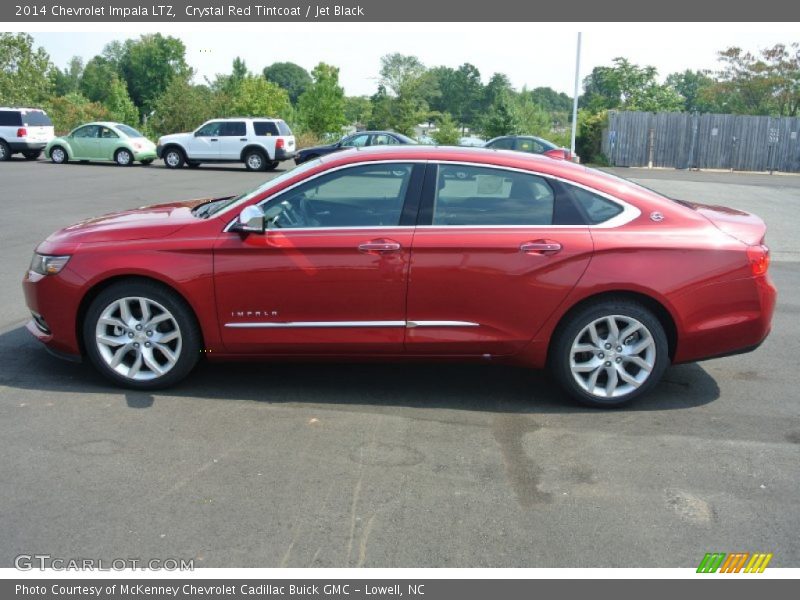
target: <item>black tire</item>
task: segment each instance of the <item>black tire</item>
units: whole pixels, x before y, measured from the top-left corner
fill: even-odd
[[[59,146],[54,146],[50,151],[50,158],[53,163],[58,164],[63,164],[67,163],[69,159],[67,151],[63,147]]]
[[[152,164],[154,159],[143,159],[145,160],[141,160],[140,163],[145,166],[148,166]]]
[[[4,140],[0,139],[0,162],[10,160],[11,156],[11,151],[9,146]]]
[[[267,163],[266,168],[267,171],[271,171],[276,169],[279,166],[280,162],[278,161],[272,161]]]
[[[180,168],[185,164],[186,160],[184,153],[180,148],[174,147],[168,147],[162,155],[164,163],[167,168],[174,169]]]
[[[176,293],[160,283],[149,281],[123,281],[107,287],[91,303],[86,313],[82,326],[82,335],[87,356],[94,367],[104,376],[116,384],[133,389],[145,390],[158,389],[173,385],[186,377],[198,362],[202,345],[201,335],[193,313],[187,303]],[[174,319],[179,334],[180,346],[175,349],[177,357],[172,367],[162,375],[146,379],[133,379],[118,372],[108,364],[101,354],[96,339],[96,331],[100,317],[104,310],[118,300],[129,297],[144,298],[159,305],[168,311]],[[133,362],[137,352],[144,352],[130,348],[125,356],[124,361]],[[154,372],[144,366],[146,376]],[[124,333],[107,334],[124,337]],[[150,350],[152,356],[158,349]],[[147,343],[147,338],[143,338],[142,343]],[[165,355],[158,355],[163,359]],[[134,337],[132,343],[138,338]]]
[[[128,149],[122,148],[116,151],[114,155],[114,159],[118,166],[128,167],[133,165],[134,160],[134,156]]]
[[[23,155],[25,159],[30,161],[37,160],[41,155],[41,150],[37,150],[39,151],[32,151],[24,152]]]
[[[268,162],[269,164],[268,158],[262,150],[248,150],[243,157],[246,168],[251,171],[262,171],[266,169]]]
[[[658,384],[665,370],[670,364],[668,341],[663,326],[657,317],[643,305],[625,298],[609,298],[586,305],[567,317],[557,330],[549,352],[549,367],[555,378],[565,391],[579,402],[590,407],[603,408],[619,407],[646,393]],[[585,375],[573,372],[571,365],[573,343],[592,346],[588,341],[589,332],[583,332],[590,324],[602,319],[600,326],[606,325],[606,330],[596,330],[602,343],[597,352],[589,351],[577,355],[582,359],[575,363],[596,362],[598,366]],[[653,362],[649,372],[628,361],[628,348],[648,339],[648,332],[653,343],[654,356],[644,356]],[[613,315],[616,324],[624,326],[627,318],[638,322],[644,329],[620,339],[615,339],[607,326]],[[621,373],[620,369],[625,369],[625,376],[643,378],[636,388],[625,382],[612,372]],[[615,376],[621,382],[616,389],[619,395],[606,396],[607,387]],[[595,393],[591,393],[579,383],[578,378],[589,388],[592,383],[603,386]],[[591,376],[596,370],[599,374],[591,384]]]

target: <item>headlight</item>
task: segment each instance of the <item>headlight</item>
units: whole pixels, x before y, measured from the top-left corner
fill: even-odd
[[[36,253],[33,256],[30,266],[30,271],[43,275],[53,275],[57,274],[62,270],[69,260],[71,256],[60,256],[44,255]]]

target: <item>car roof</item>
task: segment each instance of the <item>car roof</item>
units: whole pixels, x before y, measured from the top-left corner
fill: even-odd
[[[18,107],[0,107],[0,110],[7,111],[12,111],[29,112],[34,111],[47,113],[44,109],[40,108]]]

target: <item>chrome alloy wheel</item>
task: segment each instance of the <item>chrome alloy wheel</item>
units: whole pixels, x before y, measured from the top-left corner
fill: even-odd
[[[174,367],[181,355],[182,343],[181,331],[175,317],[162,305],[150,299],[142,297],[125,297],[114,301],[103,310],[97,322],[95,330],[95,340],[99,354],[108,367],[123,377],[139,381],[153,380],[164,375]]]
[[[164,158],[165,162],[171,167],[176,167],[180,165],[181,161],[181,157],[177,150],[171,150],[166,153]]]
[[[132,161],[132,155],[126,150],[121,150],[117,152],[116,161],[120,166],[125,166],[129,165]]]
[[[57,147],[51,151],[51,159],[56,163],[61,163],[65,162],[66,158],[66,154],[64,150],[59,147]]]
[[[647,381],[656,364],[656,344],[650,331],[638,320],[628,316],[618,315],[610,315],[597,318],[582,329],[573,341],[570,351],[570,369],[573,377],[580,387],[588,393],[598,397],[611,398],[624,396],[634,391]]]
[[[254,152],[249,154],[247,158],[247,166],[252,170],[261,170],[264,164],[263,158],[258,152]]]

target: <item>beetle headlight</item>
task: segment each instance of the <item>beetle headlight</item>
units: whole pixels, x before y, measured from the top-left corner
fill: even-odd
[[[43,275],[53,275],[57,274],[62,270],[69,260],[71,256],[61,256],[45,255],[34,253],[30,266],[30,271]]]

